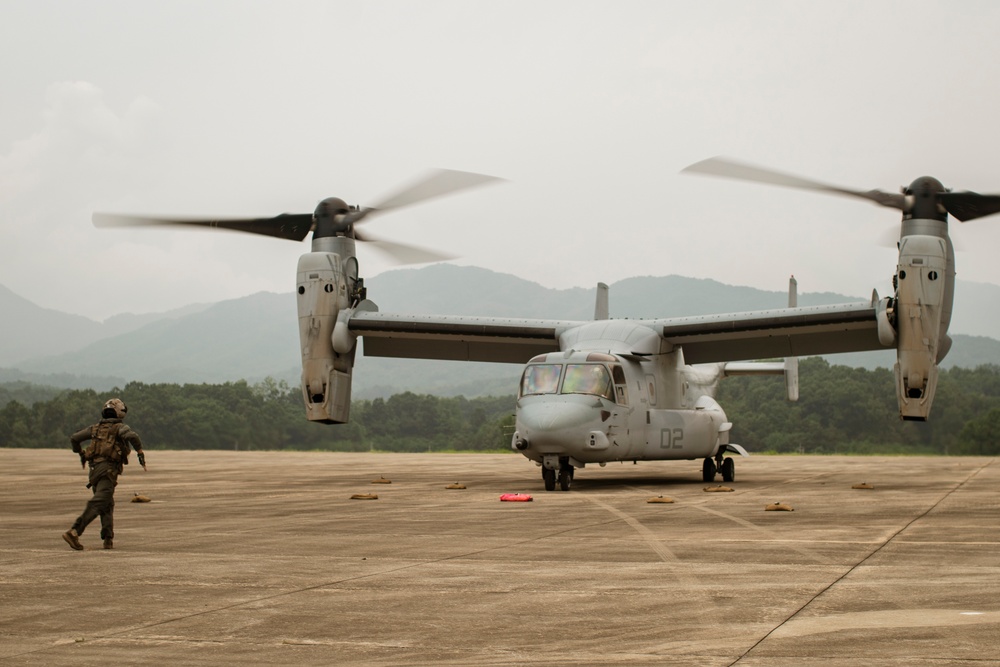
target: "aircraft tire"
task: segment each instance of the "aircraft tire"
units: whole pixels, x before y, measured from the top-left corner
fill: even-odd
[[[705,458],[703,465],[703,482],[714,482],[717,470],[715,463],[711,458]]]
[[[542,467],[542,475],[546,492],[555,490],[556,480],[556,474],[554,469]]]
[[[567,466],[560,469],[559,476],[559,486],[562,491],[566,491],[570,490],[573,475],[571,466]]]
[[[728,456],[722,463],[720,469],[724,482],[735,482],[735,467],[734,460]]]

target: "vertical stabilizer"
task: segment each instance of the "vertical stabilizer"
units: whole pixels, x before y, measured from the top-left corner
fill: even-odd
[[[784,361],[784,374],[785,378],[787,399],[794,402],[798,400],[799,396],[798,365],[798,357],[786,357]],[[789,278],[788,297],[788,307],[791,308],[797,307],[797,282],[793,275]]]
[[[602,283],[598,283],[597,289],[594,320],[605,320],[610,319],[609,314],[609,288],[607,284]]]

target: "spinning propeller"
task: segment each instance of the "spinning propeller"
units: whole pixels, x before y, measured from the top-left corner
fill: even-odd
[[[410,245],[378,239],[357,229],[357,225],[373,215],[390,211],[465,189],[501,180],[495,177],[475,173],[447,170],[436,170],[421,179],[371,207],[350,206],[344,200],[334,197],[323,199],[312,213],[286,213],[266,218],[158,218],[117,214],[97,213],[93,215],[93,224],[98,227],[163,226],[191,226],[223,229],[268,236],[302,242],[311,230],[314,239],[343,236],[370,243],[402,263],[416,263],[436,261],[450,258],[440,253]]]
[[[843,188],[719,157],[713,157],[694,164],[681,171],[688,173],[697,173],[849,196],[866,199],[887,207],[895,208],[903,212],[905,219],[915,218],[945,220],[948,213],[963,222],[1000,213],[1000,195],[969,192],[953,192],[946,188],[935,178],[926,176],[914,180],[909,186],[901,188],[901,194],[888,193],[878,190],[863,191]]]

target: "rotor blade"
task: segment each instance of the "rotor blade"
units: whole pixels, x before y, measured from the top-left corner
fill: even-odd
[[[302,241],[310,231],[313,224],[313,214],[283,214],[268,218],[227,219],[159,218],[114,214],[94,213],[91,220],[95,226],[105,228],[143,226],[193,226],[222,229],[268,236],[297,241]]]
[[[342,220],[345,225],[353,225],[363,220],[367,216],[372,213],[378,213],[377,209],[366,207],[361,209],[348,212],[349,213],[342,214]]]
[[[682,173],[695,173],[782,186],[863,198],[881,205],[902,210],[906,210],[906,201],[904,195],[887,193],[878,190],[862,191],[847,189],[763,168],[718,157],[713,157],[691,165],[682,170]]]
[[[950,215],[963,222],[995,214],[1000,212],[1000,195],[984,195],[973,192],[947,192],[938,195],[939,199]]]
[[[398,264],[414,264],[429,263],[455,259],[455,255],[450,255],[412,245],[381,240],[366,234],[361,235],[356,228],[354,234],[356,240],[363,242],[368,246],[380,251],[389,256]]]
[[[431,172],[424,178],[383,200],[371,208],[381,211],[411,205],[432,198],[442,196],[465,189],[504,180],[496,177],[468,172],[439,169]]]

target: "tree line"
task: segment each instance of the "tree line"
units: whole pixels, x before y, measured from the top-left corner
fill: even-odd
[[[108,392],[41,389],[24,383],[0,386],[0,447],[66,447],[70,434],[96,421],[104,400],[119,395],[130,408],[127,421],[151,448],[263,450],[280,449],[344,451],[510,451],[515,396],[476,398],[447,398],[408,392],[381,399],[353,401],[350,423],[328,427],[305,420],[300,389],[270,379],[252,385],[243,381],[213,385],[146,384],[134,382]],[[865,370],[830,364],[820,358],[806,358],[800,362],[800,401],[788,404],[782,377],[733,377],[723,381],[717,398],[734,424],[731,439],[753,452],[805,453],[998,455],[1000,446],[1000,366],[988,365],[974,369],[956,368],[941,371],[931,417],[925,424],[898,420],[893,372],[886,369]]]
[[[926,422],[901,421],[898,417],[894,372],[884,368],[870,370],[830,364],[820,357],[800,360],[800,399],[794,403],[786,402],[783,378],[736,377],[723,380],[717,397],[733,424],[732,439],[753,451],[853,454],[901,454],[1000,455],[1000,365],[984,365],[974,369],[954,367],[940,372],[931,415]]]
[[[104,401],[118,395],[130,409],[126,421],[150,448],[175,449],[390,451],[508,450],[513,427],[514,397],[444,398],[407,392],[384,399],[353,401],[350,424],[328,426],[306,421],[300,388],[270,379],[251,385],[244,381],[221,384],[150,384],[134,382],[107,392],[88,390],[66,390],[49,399],[29,403],[11,399],[0,411],[0,447],[48,448],[68,446],[68,435],[97,421]]]

